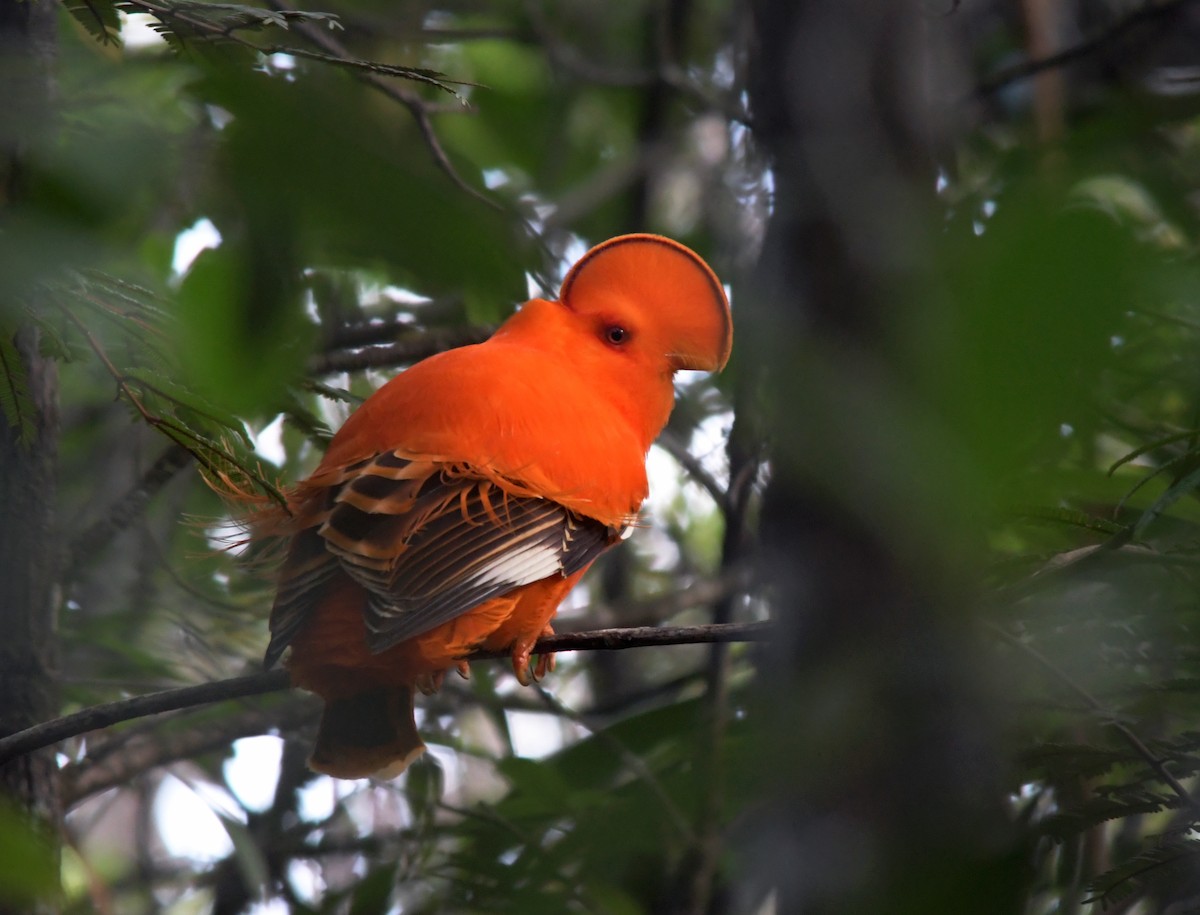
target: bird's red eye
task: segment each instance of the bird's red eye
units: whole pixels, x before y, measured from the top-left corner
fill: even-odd
[[[614,345],[620,345],[626,342],[629,336],[625,328],[615,325],[606,327],[604,335],[607,342]]]

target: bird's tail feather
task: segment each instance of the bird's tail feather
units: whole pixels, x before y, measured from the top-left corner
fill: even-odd
[[[310,765],[315,771],[341,778],[359,778],[371,776],[390,778],[398,776],[427,749],[417,732],[413,716],[413,693],[411,688],[403,686],[386,686],[342,698],[327,700],[322,715]]]

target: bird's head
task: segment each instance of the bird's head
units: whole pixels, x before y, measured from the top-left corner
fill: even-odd
[[[732,341],[732,324],[729,304],[720,281],[704,260],[686,246],[667,238],[649,234],[630,234],[610,239],[591,249],[568,271],[558,301],[593,325],[591,329],[605,345],[647,358],[664,359],[671,372],[684,369],[718,371],[728,362]]]

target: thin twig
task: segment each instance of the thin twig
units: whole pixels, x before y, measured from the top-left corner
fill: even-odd
[[[120,370],[112,361],[103,346],[83,321],[68,308],[60,306],[60,310],[69,321],[74,324],[116,385],[120,396],[127,400],[147,425],[159,431],[189,453],[202,467],[220,480],[226,474],[222,462],[232,466],[251,480],[287,512],[287,500],[269,480],[238,461],[231,453],[180,423],[151,411],[134,389],[134,385],[150,388],[152,392],[169,400],[175,399],[154,388],[145,381]]]
[[[656,443],[680,465],[691,479],[703,488],[713,499],[724,516],[729,514],[729,500],[725,487],[705,468],[700,460],[688,450],[685,444],[670,432],[664,431],[659,437]]]
[[[710,606],[735,593],[749,591],[754,585],[754,575],[747,566],[731,567],[718,577],[693,580],[687,586],[641,600],[623,602],[620,611],[620,620],[627,626],[653,626],[656,622],[673,619],[684,611]],[[612,610],[603,599],[581,606],[576,612],[581,629],[572,630],[575,619],[556,621],[556,630],[561,633],[581,631],[584,624],[596,625],[597,621],[603,622],[613,618]]]
[[[287,671],[277,670],[159,692],[96,706],[35,726],[0,739],[0,763],[71,737],[121,722],[159,713],[278,691],[290,687]],[[761,623],[676,627],[645,627],[591,631],[550,636],[539,640],[534,649],[537,654],[574,650],[620,650],[638,647],[725,642],[760,641],[768,639],[772,630],[771,623]],[[509,657],[508,651],[474,652],[467,660],[483,660]]]
[[[182,11],[143,0],[131,0],[132,4],[161,20],[174,19],[187,24],[214,39],[230,41],[267,56],[279,53],[352,68],[363,82],[403,105],[409,110],[437,165],[459,189],[491,208],[503,212],[505,207],[464,180],[452,164],[433,128],[430,118],[430,106],[417,95],[387,81],[380,74],[405,78],[435,86],[444,91],[453,92],[447,84],[469,85],[429,70],[380,64],[353,57],[340,42],[310,22],[300,21],[291,24],[291,30],[320,48],[321,52],[290,46],[262,46],[237,35],[231,31]],[[272,0],[269,5],[274,11],[286,14],[296,11],[278,0]]]
[[[170,711],[278,691],[290,686],[287,671],[272,671],[153,693],[96,706],[23,730],[0,740],[0,765],[15,757],[75,736],[125,721]]]
[[[307,370],[310,375],[325,375],[343,372],[353,372],[373,368],[392,368],[412,363],[448,349],[485,341],[496,329],[487,325],[469,325],[465,327],[455,327],[409,335],[408,339],[399,340],[391,344],[350,351],[338,350],[315,355],[308,361]]]
[[[1172,790],[1186,806],[1195,810],[1200,808],[1187,790],[1167,768],[1164,761],[1154,754],[1136,734],[1084,687],[1057,666],[1035,648],[995,624],[987,624],[987,628],[1007,643],[1017,648],[1033,660],[1049,674],[1081,698],[1090,709],[1107,719],[1107,723],[1117,730],[1131,747]]]
[[[420,325],[414,326],[411,316],[416,313],[423,317],[430,314],[457,316],[462,310],[462,297],[450,296],[443,299],[417,303],[389,303],[385,314],[378,306],[360,302],[360,308],[364,314],[360,319],[340,322],[330,328],[321,344],[323,350],[330,351],[393,343],[420,331]]]
[[[706,684],[704,725],[696,760],[703,787],[696,822],[697,838],[687,859],[689,870],[684,911],[694,915],[707,913],[715,891],[722,848],[721,836],[722,820],[721,812],[725,804],[727,775],[722,752],[729,728],[730,658],[727,644],[714,644],[710,650],[705,676]],[[721,563],[723,576],[734,573],[746,563],[749,540],[747,521],[750,513],[752,492],[750,483],[756,475],[758,466],[757,449],[749,446],[747,411],[738,410],[726,447],[730,470],[730,482],[722,506],[725,522]],[[727,625],[733,619],[743,592],[729,591],[713,604],[713,625]]]
[[[116,367],[99,341],[82,321],[68,309],[62,308],[63,312],[76,326],[91,349],[113,380],[124,399],[133,406],[145,423],[153,428],[162,430],[167,437],[186,450],[203,466],[214,471],[219,470],[203,452],[181,441],[179,437],[189,439],[196,444],[207,446],[195,433],[154,413],[147,408],[130,384],[128,376]]]
[[[283,705],[273,704],[268,707],[248,707],[237,714],[167,732],[157,729],[141,734],[112,753],[103,753],[98,760],[90,754],[82,760],[68,764],[63,770],[63,805],[68,808],[88,797],[113,787],[127,784],[137,775],[166,764],[221,749],[239,738],[262,734],[271,729],[288,731],[316,718],[317,704],[296,695],[294,700]]]
[[[148,0],[128,0],[129,4],[165,23],[173,21],[187,25],[214,41],[228,41],[268,57],[275,54],[285,54],[352,69],[373,75],[378,74],[407,79],[433,86],[443,91],[458,96],[449,84],[470,85],[433,70],[380,63],[353,57],[337,44],[338,50],[323,53],[288,45],[261,45],[237,35],[238,26],[225,26],[208,21],[181,8],[155,3]],[[297,33],[312,25],[290,8],[279,6],[274,11],[296,18],[290,28]]]
[[[452,164],[433,127],[426,102],[417,95],[370,73],[358,73],[359,79],[369,86],[402,105],[410,112],[436,164],[458,188],[490,208],[502,212],[506,211],[504,206],[466,181]],[[338,57],[348,57],[347,51],[340,41],[310,23],[300,23],[292,27],[296,32],[330,55]],[[280,0],[270,0],[269,7],[280,12],[291,12],[290,6]]]
[[[158,458],[133,486],[120,497],[102,517],[71,539],[64,564],[66,579],[73,578],[79,565],[103,547],[141,515],[157,492],[174,478],[178,472],[188,467],[192,456],[188,450],[175,441]]]
[[[973,94],[977,99],[990,97],[1011,83],[1028,78],[1046,70],[1062,66],[1082,58],[1114,42],[1139,25],[1167,15],[1193,0],[1166,0],[1158,3],[1146,2],[1102,31],[1076,44],[1050,55],[1003,68],[976,86]]]
[[[545,17],[535,4],[527,4],[526,9],[530,24],[551,65],[594,85],[625,88],[647,87],[659,82],[706,109],[719,112],[728,119],[749,127],[753,126],[751,113],[741,104],[733,93],[711,90],[694,81],[684,68],[668,59],[662,60],[658,66],[620,69],[593,62],[576,48],[554,33]]]
[[[411,114],[436,164],[455,186],[489,208],[519,221],[532,242],[548,259],[553,260],[553,256],[537,223],[515,206],[483,191],[467,182],[459,173],[451,161],[434,129],[430,116],[438,108],[417,95],[372,74],[359,72],[358,79],[405,107]],[[344,46],[329,34],[311,24],[301,22],[293,30],[332,55],[345,54]],[[277,11],[288,12],[291,8],[282,0],[268,0],[270,6]],[[542,274],[535,270],[534,277],[546,288]]]

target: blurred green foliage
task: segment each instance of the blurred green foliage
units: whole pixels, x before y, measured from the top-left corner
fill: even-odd
[[[197,468],[266,494],[311,470],[328,436],[360,398],[416,357],[499,322],[529,294],[551,294],[567,262],[591,243],[624,231],[663,231],[699,248],[731,285],[740,334],[733,367],[720,382],[688,379],[671,426],[722,498],[712,499],[672,465],[636,547],[598,569],[562,617],[569,628],[708,621],[722,605],[741,620],[764,616],[769,595],[744,587],[731,546],[756,523],[764,482],[779,474],[804,475],[886,541],[930,591],[949,594],[964,640],[961,682],[982,683],[1004,710],[970,707],[1005,751],[1002,803],[1019,838],[987,862],[952,849],[916,867],[899,847],[874,863],[903,870],[917,910],[932,911],[964,885],[1001,898],[1019,873],[1024,912],[1174,911],[1196,898],[1195,810],[1162,775],[1165,766],[1188,792],[1200,773],[1198,595],[1200,554],[1200,362],[1197,358],[1200,118],[1189,95],[1169,103],[1082,73],[1061,144],[1039,145],[1021,84],[983,111],[945,153],[943,183],[909,225],[920,259],[885,317],[879,356],[889,373],[796,327],[791,300],[755,312],[742,298],[778,192],[745,107],[746,19],[734,3],[402,3],[344,0],[312,14],[171,0],[158,23],[173,45],[120,46],[124,17],[146,3],[70,2],[60,22],[58,121],[24,150],[26,190],[0,213],[0,411],[14,425],[29,413],[8,341],[17,327],[35,331],[61,371],[62,667],[66,711],[123,695],[254,670],[264,644],[270,584],[223,550],[240,536]],[[857,666],[815,665],[801,693],[764,710],[745,695],[759,665],[754,650],[731,649],[725,719],[707,647],[564,657],[549,700],[516,689],[501,668],[477,665],[470,686],[452,684],[421,706],[433,753],[398,783],[333,785],[303,767],[313,719],[302,698],[136,723],[65,744],[67,911],[243,911],[262,900],[295,912],[690,911],[700,873],[712,912],[772,912],[775,888],[751,883],[757,819],[786,791],[863,778],[875,734],[907,736],[908,718],[885,719],[872,672],[894,662],[903,642],[865,633]],[[219,812],[230,850],[217,862],[177,846],[179,831],[155,805],[167,770],[180,774]],[[16,817],[0,809],[0,889],[19,905],[48,891],[47,856]],[[277,787],[265,808],[247,802],[232,768],[234,741],[272,731],[284,746]],[[956,34],[980,79],[1024,51],[1021,23],[997,11]],[[782,400],[792,421],[754,441],[713,446],[713,428],[754,428],[763,401]],[[763,382],[755,376],[770,346],[786,352],[791,371]],[[202,219],[220,238],[204,252],[183,250]],[[277,52],[283,46],[334,57],[347,47],[348,66]],[[371,63],[444,74],[404,81]],[[977,13],[952,5],[945,28]],[[788,726],[756,728],[770,712]],[[804,874],[833,869],[819,855]]]
[[[54,898],[57,889],[56,858],[51,838],[32,829],[22,812],[18,811],[5,800],[0,806],[0,858],[4,863],[0,881],[0,904],[13,910],[23,907],[32,907],[41,899]]]

